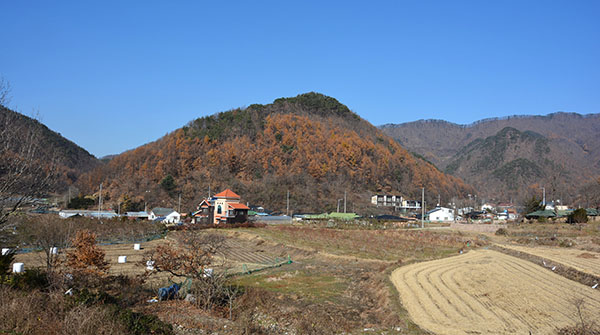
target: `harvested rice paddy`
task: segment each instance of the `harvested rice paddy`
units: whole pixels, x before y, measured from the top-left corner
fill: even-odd
[[[402,303],[415,323],[422,328],[438,334],[529,334],[544,334],[553,333],[559,328],[576,324],[578,318],[575,304],[578,299],[584,300],[583,315],[589,321],[600,322],[600,291],[591,288],[565,278],[530,262],[498,252],[490,250],[473,250],[463,255],[409,265],[398,268],[390,276],[399,293]]]

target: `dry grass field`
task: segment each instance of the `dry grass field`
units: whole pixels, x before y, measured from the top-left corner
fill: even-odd
[[[578,320],[575,304],[578,299],[583,299],[584,318],[589,321],[600,322],[600,292],[560,276],[548,270],[527,261],[491,250],[473,250],[463,255],[409,265],[399,268],[392,273],[391,279],[398,290],[403,304],[414,322],[424,329],[439,334],[528,334],[546,334],[553,333],[559,328],[575,325]]]
[[[221,269],[225,269],[230,273],[240,273],[244,271],[251,271],[273,265],[276,261],[283,262],[287,258],[290,253],[283,247],[278,248],[268,247],[261,247],[259,242],[245,239],[239,239],[232,235],[227,239],[225,244],[215,258],[215,267]],[[110,265],[109,273],[113,275],[124,275],[133,276],[145,273],[144,258],[144,253],[155,248],[159,245],[168,242],[164,239],[158,239],[152,241],[141,243],[142,250],[134,250],[133,243],[102,245],[100,247],[105,253],[105,259]],[[15,262],[23,262],[26,268],[34,268],[41,267],[45,264],[43,252],[31,252],[16,255]],[[127,256],[127,263],[118,263],[118,256]],[[60,250],[60,254],[64,257],[66,250]],[[166,276],[158,276],[162,278]]]
[[[118,274],[133,276],[144,273],[145,267],[139,264],[143,259],[143,255],[146,250],[152,249],[164,242],[163,238],[162,239],[141,243],[142,250],[134,250],[133,243],[101,245],[101,249],[106,253],[105,260],[109,263],[110,267],[109,273],[115,275],[120,275]],[[23,262],[26,268],[34,268],[44,266],[44,255],[40,252],[29,252],[31,253],[17,254],[15,258],[15,262]],[[118,256],[127,256],[127,263],[118,263]],[[64,256],[66,250],[60,250],[59,253]]]
[[[457,250],[469,243],[472,247],[484,243],[473,237],[447,230],[444,230],[371,229],[334,229],[317,226],[269,226],[259,229],[241,229],[240,232],[247,232],[273,242],[340,257],[375,261],[394,262],[401,260],[402,262],[426,260],[444,257],[457,253]]]
[[[560,263],[580,271],[586,273],[596,276],[600,276],[600,253],[578,249],[549,247],[534,247],[506,244],[502,245],[502,247],[530,254]]]

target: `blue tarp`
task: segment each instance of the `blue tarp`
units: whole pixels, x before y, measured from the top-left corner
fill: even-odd
[[[178,292],[180,287],[177,283],[174,284],[168,287],[159,288],[158,293],[158,297],[160,301],[168,300],[174,298]]]

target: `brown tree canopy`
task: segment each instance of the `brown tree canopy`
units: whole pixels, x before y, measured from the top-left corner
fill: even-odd
[[[291,190],[293,207],[300,211],[320,211],[330,209],[344,191],[348,191],[350,198],[359,207],[368,203],[370,191],[386,190],[417,197],[421,187],[426,187],[430,193],[449,199],[453,196],[463,196],[474,191],[458,179],[444,174],[429,163],[412,155],[396,142],[362,119],[334,99],[313,92],[296,98],[280,99],[269,105],[253,105],[245,109],[238,109],[198,119],[156,141],[117,156],[106,165],[82,177],[81,188],[91,193],[96,192],[101,181],[107,189],[110,197],[118,198],[125,194],[131,194],[155,205],[175,205],[177,195],[182,194],[183,207],[192,209],[207,193],[209,186],[214,190],[231,188],[244,195],[244,200],[281,210],[285,208],[285,192]],[[174,177],[177,190],[169,193],[159,187],[159,182],[169,175]]]

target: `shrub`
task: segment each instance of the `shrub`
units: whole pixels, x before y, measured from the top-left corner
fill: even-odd
[[[115,334],[129,334],[126,328],[119,321],[112,317],[107,309],[101,305],[94,306],[82,305],[69,306],[69,298],[60,292],[56,293],[43,293],[37,290],[23,291],[0,287],[0,330],[7,330],[11,334]]]
[[[579,208],[572,212],[568,217],[568,223],[585,223],[588,221],[586,209],[582,208]]]
[[[146,334],[172,334],[172,325],[162,322],[157,316],[134,312],[128,309],[120,309],[114,305],[112,306],[113,313],[120,322],[127,327],[129,334],[143,335]]]
[[[14,251],[11,250],[11,251],[3,255],[0,255],[0,278],[5,276],[11,273],[11,265],[14,260]]]
[[[508,231],[504,228],[499,228],[495,233],[495,235],[500,235],[504,236],[508,235]]]
[[[41,289],[45,289],[49,286],[48,279],[46,273],[38,269],[29,269],[21,273],[16,273],[6,277],[0,282],[13,288],[24,290]]]
[[[109,268],[108,264],[105,260],[105,252],[96,245],[96,234],[87,230],[77,231],[77,234],[72,243],[75,249],[67,253],[67,265],[74,270],[86,273],[101,274],[105,274]]]

